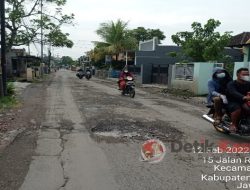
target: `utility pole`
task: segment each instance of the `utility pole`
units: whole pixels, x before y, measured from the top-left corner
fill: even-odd
[[[43,62],[43,15],[42,17],[43,13],[43,0],[41,0],[41,6],[40,4],[41,8],[40,6],[41,10],[40,9],[41,13],[41,17],[40,15],[41,23],[41,27],[40,25],[41,29],[41,62]]]
[[[7,81],[6,64],[6,47],[5,30],[5,0],[0,0],[0,10],[1,32],[1,59],[2,77],[2,81],[0,85],[2,86],[2,95],[7,96]]]
[[[52,72],[51,71],[51,44],[50,47],[48,51],[48,73]]]

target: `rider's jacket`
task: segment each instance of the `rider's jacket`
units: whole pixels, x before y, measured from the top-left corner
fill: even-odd
[[[229,82],[227,86],[227,92],[228,90],[227,94],[228,100],[234,102],[244,103],[243,98],[243,97],[247,95],[248,92],[250,92],[250,82],[248,82],[240,83],[236,80]]]
[[[225,69],[221,68],[214,68],[212,76],[212,79],[208,81],[208,90],[207,103],[208,105],[212,105],[213,103],[212,98],[218,96],[221,94],[226,94],[226,91],[227,83],[232,80],[231,76],[229,74]],[[222,79],[218,79],[216,76],[216,72],[218,71],[224,71],[226,75],[225,78]]]
[[[129,72],[125,73],[127,72],[121,72],[120,76],[119,77],[120,80],[124,80],[125,78],[129,76],[132,77],[134,76]]]

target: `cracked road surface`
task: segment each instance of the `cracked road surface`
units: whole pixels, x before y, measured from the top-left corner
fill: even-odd
[[[37,145],[30,167],[20,190],[139,190],[145,190],[188,189],[192,190],[207,189],[236,189],[237,182],[210,182],[201,180],[201,174],[214,174],[212,164],[205,164],[203,158],[206,154],[185,153],[184,151],[167,153],[163,161],[155,165],[140,161],[140,147],[145,140],[158,137],[167,146],[174,142],[192,142],[207,139],[211,142],[217,142],[224,139],[233,142],[249,142],[249,138],[230,137],[215,132],[211,126],[200,118],[205,109],[148,93],[138,89],[135,99],[121,96],[115,85],[95,78],[89,81],[76,79],[74,72],[62,70],[56,73],[52,81],[46,90],[47,94],[45,120],[42,124],[38,134]],[[226,172],[227,175],[234,175],[238,172]],[[247,174],[239,171],[240,176]]]

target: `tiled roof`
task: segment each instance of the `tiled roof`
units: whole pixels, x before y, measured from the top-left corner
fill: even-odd
[[[243,45],[250,44],[249,41],[250,43],[250,32],[244,32],[242,33],[232,37],[230,42],[228,46],[229,47],[242,47]]]

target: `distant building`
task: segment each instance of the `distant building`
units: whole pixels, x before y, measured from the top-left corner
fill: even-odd
[[[7,75],[8,78],[12,77],[17,71],[18,65],[19,63],[14,61],[13,63],[12,59],[16,59],[19,56],[26,56],[26,52],[25,49],[11,49],[11,52],[8,53],[6,57],[6,61],[7,63],[6,67]],[[1,51],[0,53],[0,58],[1,56]]]
[[[139,67],[141,71],[140,76],[140,82],[143,84],[155,83],[168,84],[169,72],[169,66],[170,64],[174,64],[177,62],[177,58],[170,56],[171,51],[172,52],[180,52],[182,48],[175,46],[164,46],[160,45],[158,40],[156,37],[151,40],[146,41],[142,42],[139,43],[139,51],[136,52],[135,57],[135,65],[137,68]]]
[[[159,84],[169,84],[171,80],[172,70],[172,65],[181,61],[180,58],[171,56],[171,53],[176,52],[177,54],[181,52],[182,47],[178,46],[173,46],[163,45],[159,44],[157,37],[152,39],[144,42],[140,42],[139,47],[139,51],[136,52],[135,57],[135,67],[140,69],[139,79],[142,84],[158,83]],[[225,48],[225,54],[231,56],[233,62],[242,61],[243,59],[243,54],[239,49]],[[192,59],[186,58],[187,61]]]
[[[230,42],[228,46],[228,47],[232,47],[232,48],[236,47],[240,48],[246,45],[250,45],[250,32],[244,32],[242,33],[241,33],[232,37]]]
[[[234,49],[238,49],[241,50],[242,56],[244,56],[244,59],[242,61],[246,62],[250,62],[250,32],[245,32],[241,33],[232,37],[231,41],[228,46],[229,47]]]
[[[230,48],[240,50],[244,58],[240,61],[236,62],[234,66],[234,79],[236,79],[236,72],[239,68],[243,67],[248,68],[250,69],[250,32],[244,32],[234,36],[233,36],[229,45]]]
[[[7,67],[6,65],[7,74],[7,78],[18,77],[22,77],[26,78],[27,68],[32,68],[36,70],[38,70],[40,66],[41,62],[41,59],[37,57],[27,55],[25,49],[12,49],[11,51],[6,57]],[[0,56],[1,58],[1,54],[0,52]]]

